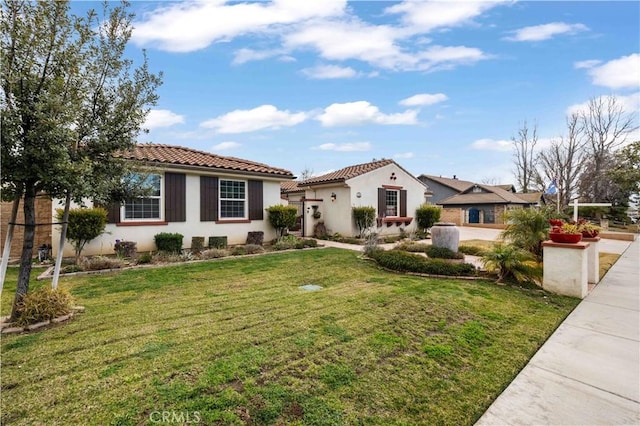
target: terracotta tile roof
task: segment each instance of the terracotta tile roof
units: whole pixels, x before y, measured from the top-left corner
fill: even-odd
[[[282,181],[280,184],[281,193],[288,193],[302,191],[304,190],[299,187],[299,181]]]
[[[120,154],[124,158],[147,162],[185,166],[201,167],[247,173],[279,176],[289,179],[294,177],[292,173],[288,170],[272,167],[265,164],[237,158],[233,157],[227,157],[183,147],[163,144],[138,144],[132,151],[128,151]]]
[[[300,183],[300,186],[305,186],[315,184],[342,182],[355,177],[362,175],[387,165],[395,163],[392,159],[384,159],[367,163],[350,166],[344,168],[324,175],[310,178]]]
[[[450,178],[440,177],[442,176],[425,175],[423,174],[418,177],[419,179],[424,177],[440,184],[451,188],[459,192],[462,192],[468,189],[474,185],[473,182]]]

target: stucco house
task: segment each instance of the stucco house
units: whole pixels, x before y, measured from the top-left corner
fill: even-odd
[[[544,198],[542,192],[528,193],[517,193],[515,188],[512,184],[500,185],[484,185],[458,179],[457,177],[447,178],[439,176],[421,175],[417,177],[434,193],[429,202],[443,207],[442,220],[455,223],[459,225],[470,224],[503,224],[502,216],[507,210],[517,208],[526,208],[544,204]]]
[[[376,209],[376,222],[377,232],[382,235],[399,234],[401,229],[407,231],[415,229],[414,212],[425,200],[425,185],[390,158],[367,163],[349,166],[324,175],[310,178],[294,185],[290,183],[284,183],[281,189],[283,197],[288,200],[289,204],[298,206],[300,218],[300,233],[305,236],[312,236],[316,225],[322,220],[329,234],[338,233],[344,236],[355,236],[359,233],[352,216],[352,207],[372,206]]]
[[[113,205],[108,208],[108,222],[105,233],[88,244],[82,252],[87,255],[100,254],[113,254],[115,240],[136,241],[138,251],[155,250],[154,235],[163,232],[176,232],[184,235],[183,243],[185,248],[190,248],[192,236],[205,236],[205,245],[209,236],[226,236],[229,244],[244,244],[249,231],[263,231],[266,240],[275,238],[275,231],[269,223],[265,209],[273,205],[286,203],[281,200],[280,183],[295,178],[290,171],[260,163],[232,157],[227,157],[178,146],[155,144],[139,144],[132,150],[122,154],[122,158],[134,160],[149,173],[149,181],[155,190],[151,196],[129,200],[123,205]],[[59,226],[53,226],[52,244],[55,253],[60,231]],[[66,244],[65,255],[73,255],[72,245]],[[52,216],[59,204],[54,202],[51,211]]]

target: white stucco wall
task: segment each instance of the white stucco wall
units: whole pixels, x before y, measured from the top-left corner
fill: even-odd
[[[83,255],[114,254],[114,248],[115,240],[137,241],[137,250],[140,252],[156,250],[154,239],[155,235],[162,232],[179,233],[183,235],[183,247],[187,249],[191,247],[191,239],[195,236],[205,237],[205,246],[208,242],[208,236],[227,236],[229,244],[245,244],[248,231],[263,231],[265,242],[275,238],[275,231],[269,223],[267,213],[264,214],[264,220],[247,223],[218,223],[211,221],[200,222],[200,176],[204,173],[192,173],[180,169],[179,173],[186,173],[186,222],[170,222],[164,225],[119,226],[115,224],[107,224],[106,233],[84,246]],[[274,205],[287,203],[280,196],[280,180],[263,180],[263,208]],[[54,226],[52,241],[54,256],[57,251],[60,235],[60,226]],[[73,256],[74,252],[72,244],[66,243],[64,250],[64,256]],[[240,180],[245,180],[240,176],[215,174],[219,177]],[[54,209],[61,207],[55,200],[53,204]],[[164,220],[164,204],[161,204],[161,210]],[[245,179],[264,179],[261,177],[249,177]],[[163,185],[166,180],[162,179]]]

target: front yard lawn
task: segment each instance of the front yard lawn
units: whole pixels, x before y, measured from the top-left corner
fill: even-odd
[[[385,272],[357,257],[357,253],[337,248],[267,255],[85,277],[64,277],[62,283],[87,310],[68,323],[38,333],[2,336],[1,381],[1,424],[104,424],[123,425],[155,424],[162,414],[201,424],[303,424],[308,425],[375,424],[473,424],[579,301],[535,290],[496,285],[490,282],[428,279]],[[15,289],[15,270],[3,292],[2,314],[8,314]],[[324,287],[318,291],[304,291],[298,287],[309,283]],[[47,280],[33,286],[51,285]]]

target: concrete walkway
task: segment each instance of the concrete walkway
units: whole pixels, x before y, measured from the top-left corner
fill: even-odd
[[[626,250],[597,286],[565,320],[514,380],[489,408],[475,425],[495,425],[640,425],[640,239],[636,239]]]

